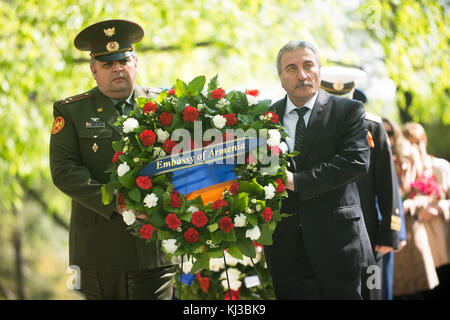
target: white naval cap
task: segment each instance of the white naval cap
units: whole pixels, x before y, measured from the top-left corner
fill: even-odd
[[[366,73],[362,70],[354,68],[335,66],[329,67],[321,67],[321,88],[326,91],[330,93],[338,95],[342,95],[347,93],[351,91],[355,86],[355,82],[362,79],[366,78]]]

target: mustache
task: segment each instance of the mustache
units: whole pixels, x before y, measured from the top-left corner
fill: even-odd
[[[298,88],[302,86],[308,86],[312,87],[312,82],[308,80],[303,80],[305,81],[300,81],[296,84],[295,88]]]

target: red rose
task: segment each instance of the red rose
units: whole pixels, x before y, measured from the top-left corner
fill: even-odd
[[[202,291],[205,291],[203,292],[208,293],[208,290],[210,286],[210,282],[209,277],[205,276],[206,277],[202,277],[200,274],[200,272],[197,272],[196,275],[196,277],[200,285]]]
[[[234,182],[230,185],[229,192],[233,195],[237,195],[240,188],[240,184],[238,182]]]
[[[178,143],[176,141],[172,141],[172,140],[168,138],[164,143],[163,146],[164,149],[167,154],[171,154],[173,149]]]
[[[193,122],[197,120],[199,113],[199,111],[195,108],[190,106],[186,106],[183,112],[183,120],[186,122]]]
[[[173,213],[167,215],[165,221],[167,225],[170,229],[176,230],[181,224],[181,220],[174,214]]]
[[[229,233],[231,229],[233,229],[235,227],[231,219],[227,216],[225,216],[219,221],[220,227],[223,230],[227,233]]]
[[[238,121],[238,120],[233,112],[229,114],[224,115],[222,116],[226,118],[226,125],[230,126],[234,126]]]
[[[278,114],[268,111],[270,112],[267,112],[263,115],[266,116],[271,115],[270,120],[272,123],[276,123],[279,122],[279,118]]]
[[[212,209],[215,210],[217,210],[222,207],[226,207],[228,205],[226,200],[221,199],[217,199],[219,200],[214,201],[212,205]]]
[[[251,90],[247,90],[246,93],[248,95],[250,95],[256,97],[259,95],[259,90],[255,89]]]
[[[168,90],[168,94],[171,95],[175,95],[175,90],[173,87],[169,92]]]
[[[182,201],[180,197],[179,198],[179,193],[175,190],[174,189],[170,195],[170,199],[171,199],[169,204],[173,207],[176,208],[180,208],[181,206]]]
[[[150,176],[140,176],[136,179],[136,183],[138,187],[142,189],[147,190],[151,188],[152,188],[152,180],[148,177]]]
[[[119,151],[118,151],[116,152],[115,153],[113,157],[112,162],[115,163],[120,160],[119,157],[120,155],[124,155],[125,154]]]
[[[145,225],[144,224],[140,230],[140,233],[142,238],[147,240],[151,238],[152,236],[153,230],[154,232],[154,227],[152,225],[148,224]]]
[[[157,137],[155,133],[151,130],[144,130],[139,136],[141,141],[144,146],[150,146],[154,144],[156,140]]]
[[[211,92],[211,99],[220,99],[225,97],[225,93],[224,89],[216,89]]]
[[[276,189],[276,193],[281,193],[285,191],[285,186],[280,178],[278,179],[275,180],[275,181],[278,185]]]
[[[193,243],[197,242],[199,239],[199,234],[195,228],[192,227],[188,229],[187,230],[184,234],[184,237],[188,242]]]
[[[231,300],[239,300],[240,298],[240,287],[237,291],[235,290],[229,289],[231,290],[226,292],[228,293],[226,293],[224,299],[226,300],[230,300],[230,291],[231,293]]]
[[[194,212],[191,218],[191,223],[195,226],[199,228],[203,227],[208,222],[208,218],[204,212],[202,211],[197,211],[195,212]]]
[[[147,115],[148,114],[151,112],[156,112],[157,108],[157,106],[154,102],[150,101],[151,102],[146,103],[143,108],[143,113]]]
[[[120,192],[118,198],[118,204],[121,209],[125,209],[126,205],[126,204],[123,193]]]
[[[170,126],[172,122],[173,118],[173,114],[166,112],[162,112],[159,118],[160,123],[164,126]]]
[[[263,214],[261,214],[263,218],[265,221],[266,222],[270,221],[273,215],[272,209],[270,207],[266,207],[262,213]]]

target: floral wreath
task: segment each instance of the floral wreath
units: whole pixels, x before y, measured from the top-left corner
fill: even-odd
[[[219,86],[216,74],[205,87],[206,80],[204,76],[197,77],[187,84],[178,79],[172,89],[162,91],[156,99],[145,97],[136,97],[137,107],[127,116],[121,115],[115,124],[124,131],[121,140],[113,142],[114,155],[110,166],[106,172],[111,174],[111,181],[102,187],[103,202],[108,205],[117,194],[117,205],[124,210],[122,217],[132,234],[148,241],[161,241],[164,252],[171,258],[175,256],[193,258],[192,272],[209,268],[209,259],[224,257],[224,250],[237,259],[242,259],[244,255],[254,259],[256,253],[253,240],[265,246],[272,244],[272,235],[278,222],[286,215],[281,213],[281,200],[287,196],[285,189],[286,169],[289,155],[286,143],[282,141],[286,136],[276,113],[269,111],[271,100],[258,100],[258,90],[233,90],[227,93]],[[242,129],[267,130],[268,136],[267,143],[245,154],[245,163],[235,165],[234,172],[238,178],[224,191],[220,199],[204,204],[200,196],[189,200],[174,188],[171,172],[152,176],[140,175],[142,168],[159,158],[171,155],[179,142],[170,139],[175,129],[185,128],[192,134],[195,121],[201,121],[204,130],[211,128],[220,130],[224,141],[236,139],[231,130]],[[270,157],[276,157],[278,161],[267,170],[261,162],[261,149]],[[203,141],[202,147],[223,141]]]

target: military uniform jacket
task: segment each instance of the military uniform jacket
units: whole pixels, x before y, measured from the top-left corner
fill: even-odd
[[[380,117],[366,113],[365,125],[369,133],[370,155],[370,164],[368,173],[357,183],[358,187],[364,219],[373,249],[378,245],[383,245],[398,248],[399,234],[401,223],[399,204],[399,193],[395,169],[392,159],[392,155],[385,130]],[[381,216],[381,220],[379,219],[377,205]]]
[[[121,217],[115,210],[115,199],[107,206],[102,203],[101,186],[109,181],[109,175],[105,171],[112,160],[113,155],[112,142],[121,138],[121,129],[113,125],[119,115],[111,100],[102,94],[98,88],[94,88],[89,91],[73,97],[59,101],[54,104],[54,116],[55,120],[50,141],[50,166],[53,182],[60,190],[72,199],[69,236],[69,263],[80,267],[81,271],[111,272],[120,271],[134,271],[171,264],[160,247],[156,247],[155,242],[146,243],[144,239],[139,239],[126,230],[126,226]],[[136,86],[133,97],[148,96],[152,93],[150,89]]]
[[[272,274],[288,275],[293,264],[292,260],[298,249],[298,235],[301,228],[306,251],[316,275],[320,278],[321,274],[333,274],[356,271],[375,262],[362,215],[356,182],[367,172],[369,165],[369,149],[366,129],[364,125],[364,107],[360,102],[330,95],[319,88],[319,93],[311,114],[304,138],[298,166],[294,171],[291,165],[294,177],[295,192],[288,190],[288,198],[283,200],[281,213],[293,214],[278,223],[273,236],[273,246],[264,246],[268,266]],[[271,106],[283,123],[287,97]]]

